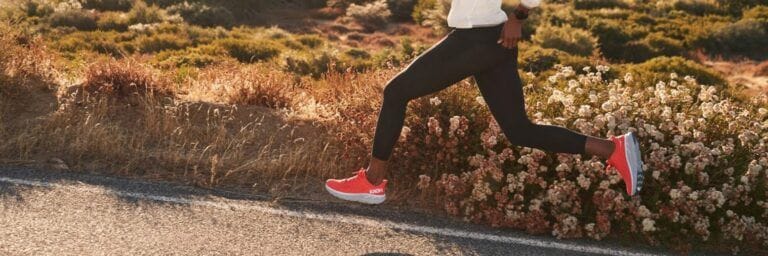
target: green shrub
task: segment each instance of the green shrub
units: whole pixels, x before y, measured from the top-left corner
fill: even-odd
[[[737,55],[757,59],[763,59],[768,58],[768,51],[765,50],[768,43],[768,23],[753,19],[743,19],[735,23],[727,25],[714,31],[710,34],[700,39],[698,43],[704,47],[709,53],[721,53]]]
[[[317,35],[299,35],[297,39],[301,44],[312,49],[320,47],[324,45],[325,41],[323,38]]]
[[[285,58],[285,63],[283,67],[283,70],[300,75],[308,75],[314,78],[319,78],[324,74],[325,74],[333,67],[338,67],[334,64],[338,63],[338,59],[333,54],[326,51],[321,51],[318,53],[315,52],[302,55],[300,54],[291,54]],[[342,71],[340,68],[336,71]]]
[[[277,44],[271,41],[263,40],[228,39],[223,39],[215,42],[226,51],[232,57],[244,63],[251,63],[271,59],[277,56],[281,53],[281,47]]]
[[[589,9],[610,8],[625,8],[629,7],[627,3],[622,0],[574,0],[573,3],[575,9]]]
[[[650,50],[653,57],[666,55],[667,56],[682,55],[685,50],[681,41],[674,39],[672,39],[659,32],[650,34],[642,40],[642,43],[646,45]]]
[[[356,21],[369,30],[374,30],[386,26],[389,18],[392,14],[387,5],[386,0],[376,0],[378,1],[363,5],[352,4],[347,8],[346,15]]]
[[[416,23],[421,24],[426,20],[427,16],[426,14],[431,11],[434,10],[437,5],[437,0],[417,0],[413,11],[411,15],[413,19]]]
[[[103,30],[107,30],[126,31],[129,25],[128,22],[128,18],[125,13],[117,12],[105,12],[100,15],[98,19],[97,24],[98,29]]]
[[[650,15],[643,13],[634,13],[628,17],[629,21],[640,25],[651,26],[656,25],[657,23],[655,18],[650,16]]]
[[[149,36],[144,35],[139,37],[137,40],[137,47],[141,53],[154,53],[166,50],[176,50],[185,48],[189,45],[189,41],[187,38],[183,38],[175,34],[159,34],[155,35]]]
[[[51,15],[49,21],[52,26],[59,27],[73,27],[79,30],[89,31],[97,29],[97,24],[95,14],[85,11],[80,11],[76,12],[72,11],[73,12],[58,12]]]
[[[674,10],[680,10],[692,14],[697,15],[718,14],[722,13],[722,9],[718,5],[716,1],[712,0],[676,0],[673,5]]]
[[[53,48],[63,52],[74,53],[81,51],[92,51],[113,56],[114,57],[122,57],[124,53],[128,53],[123,44],[119,43],[120,39],[117,33],[110,31],[96,31],[92,32],[77,32],[69,34],[57,40],[53,43]]]
[[[359,58],[353,57],[347,54],[339,56],[338,64],[336,64],[336,70],[356,72],[365,72],[369,70],[374,67],[374,61],[370,58]]]
[[[701,47],[698,43],[712,34],[712,32],[717,30],[732,23],[732,18],[722,16],[710,15],[702,17],[687,15],[681,17],[671,18],[663,18],[657,19],[657,24],[651,29],[656,32],[661,32],[670,38],[682,41],[686,47]]]
[[[369,54],[368,51],[361,49],[353,48],[344,52],[345,55],[355,59],[367,59],[371,58],[370,52]]]
[[[597,18],[602,19],[618,19],[625,20],[629,18],[629,16],[635,13],[631,10],[625,9],[620,9],[616,8],[608,9],[603,8],[603,9],[590,10],[584,11],[580,11],[583,12],[591,19]]]
[[[190,0],[144,0],[147,4],[152,5],[156,5],[160,7],[165,8],[169,7],[173,5],[179,4],[184,2],[188,2]],[[198,1],[194,1],[192,2],[196,2]]]
[[[649,35],[642,39],[628,42],[621,46],[623,52],[618,56],[612,56],[612,58],[616,58],[622,61],[636,63],[643,62],[649,59],[660,56],[677,56],[682,55],[685,51],[683,43],[678,40],[670,38],[659,32],[649,34]]]
[[[222,61],[221,55],[215,54],[211,54],[209,51],[199,48],[193,49],[163,51],[154,56],[154,61],[161,67],[167,68],[194,67],[200,68]]]
[[[328,0],[327,2],[327,6],[329,7],[347,9],[350,5],[354,4],[358,4],[358,5],[366,3],[371,2],[371,0]]]
[[[560,63],[560,56],[567,53],[556,49],[542,48],[535,45],[527,46],[519,45],[521,50],[519,53],[519,68],[525,71],[538,73],[552,68],[556,64]]]
[[[732,14],[736,15],[741,14],[743,10],[753,7],[758,6],[765,6],[766,4],[765,0],[717,0],[721,7],[728,11]]]
[[[129,50],[126,50],[124,45],[114,41],[102,40],[94,41],[90,43],[92,50],[102,54],[106,54],[116,58],[123,57],[127,53],[129,53]]]
[[[765,22],[768,22],[768,6],[757,6],[748,10],[743,13],[743,19],[753,19]]]
[[[233,13],[228,9],[222,6],[211,6],[204,3],[196,2],[190,3],[185,1],[185,2],[171,6],[166,10],[171,14],[177,14],[184,18],[184,20],[189,23],[207,27],[222,26],[228,27],[234,24],[234,20]]]
[[[166,17],[165,11],[159,7],[155,5],[150,6],[140,0],[135,2],[128,14],[128,20],[130,24],[147,24],[158,23],[164,21]]]
[[[588,16],[582,13],[571,8],[555,8],[546,10],[544,19],[549,23],[553,25],[559,26],[570,25],[574,27],[581,28],[586,28],[588,24]],[[526,21],[527,24],[530,21]]]
[[[297,50],[303,50],[307,48],[304,45],[297,41],[293,38],[286,38],[277,40],[276,41],[280,43],[284,46],[290,49]]]
[[[661,80],[667,80],[670,73],[676,73],[682,75],[689,75],[693,77],[702,84],[711,85],[727,85],[727,81],[715,71],[693,61],[678,57],[657,57],[640,64],[635,65],[628,68],[629,71],[635,74],[634,78],[644,80],[646,85],[650,86]]]
[[[80,0],[82,3],[84,8],[90,9],[94,9],[102,11],[126,11],[130,10],[133,4],[134,0]]]
[[[590,65],[590,61],[586,58],[582,56],[575,56],[561,50],[548,48],[542,48],[536,45],[528,45],[522,42],[519,46],[519,68],[524,71],[537,73],[552,69],[557,64],[568,66],[579,69]]]
[[[214,28],[205,28],[197,26],[188,26],[186,30],[189,38],[192,42],[192,44],[196,45],[200,45],[209,44],[215,40],[218,39],[224,38],[228,36],[228,31],[225,29],[220,27]]]
[[[436,1],[432,9],[427,9],[422,12],[421,16],[423,20],[420,24],[427,26],[432,27],[434,31],[438,34],[442,34],[446,33],[449,29],[447,22],[447,17],[449,13],[451,2],[450,0],[434,0]]]
[[[387,4],[389,8],[392,13],[392,19],[399,21],[409,21],[413,20],[412,16],[417,0],[387,0]]]
[[[32,17],[44,17],[54,13],[54,6],[51,2],[43,0],[30,0],[22,3],[21,9],[25,12],[27,16]]]
[[[597,40],[589,31],[577,28],[574,28],[568,25],[560,27],[558,26],[545,25],[537,29],[536,33],[533,36],[533,42],[545,48],[552,48],[561,50],[573,54],[584,56],[590,56],[597,48]]]
[[[91,11],[83,10],[79,2],[73,1],[68,2],[62,2],[57,5],[54,12],[48,18],[51,25],[55,27],[73,27],[79,30],[95,30],[97,27],[96,17],[95,13]]]
[[[622,60],[633,59],[634,52],[627,49],[628,44],[633,41],[638,40],[645,36],[648,33],[643,28],[621,23],[617,21],[607,20],[597,20],[590,23],[590,30],[592,34],[597,36],[600,46],[600,50],[603,55],[609,59],[614,60]]]

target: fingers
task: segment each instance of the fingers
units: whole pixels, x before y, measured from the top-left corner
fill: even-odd
[[[501,44],[504,48],[511,49],[517,47],[517,42],[521,40],[520,39],[519,37],[509,36],[503,36],[495,43]]]
[[[503,37],[498,40],[497,43],[501,44],[502,46],[506,48],[511,49],[515,48],[519,40],[519,38],[513,37]]]

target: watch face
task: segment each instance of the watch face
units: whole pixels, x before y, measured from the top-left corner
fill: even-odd
[[[539,6],[541,2],[541,0],[522,0],[521,3],[527,8],[535,8]]]

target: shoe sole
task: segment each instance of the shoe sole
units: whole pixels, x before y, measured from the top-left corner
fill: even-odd
[[[636,137],[631,131],[625,138],[625,156],[628,162],[632,178],[632,191],[631,195],[635,195],[637,193],[642,189],[642,185],[644,180],[643,171],[643,163],[641,157],[641,153],[639,148],[639,144]]]
[[[352,201],[367,204],[380,204],[384,202],[386,198],[385,195],[376,195],[357,193],[346,193],[334,190],[327,185],[325,185],[326,190],[332,195],[337,198],[348,201]]]

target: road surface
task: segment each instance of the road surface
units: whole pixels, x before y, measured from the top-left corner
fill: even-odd
[[[300,200],[271,202],[261,195],[246,195],[166,184],[88,175],[28,170],[19,168],[0,168],[0,255],[663,255],[664,251],[623,247],[607,242],[562,240],[510,231],[501,231],[428,215],[389,208],[336,202],[304,201]]]

